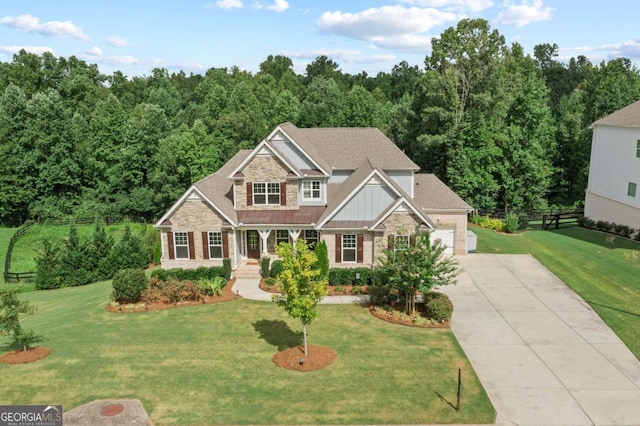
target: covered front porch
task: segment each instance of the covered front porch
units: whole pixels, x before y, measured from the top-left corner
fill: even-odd
[[[305,228],[281,227],[253,227],[249,228],[236,230],[236,236],[238,243],[239,257],[242,259],[259,259],[265,256],[276,257],[275,250],[276,245],[282,242],[294,243],[301,237],[310,244],[314,244],[318,242],[320,237],[319,232],[309,227]]]

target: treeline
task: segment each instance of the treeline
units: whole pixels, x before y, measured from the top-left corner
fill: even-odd
[[[72,57],[59,59],[50,54],[17,53],[12,62],[0,64],[0,225],[17,225],[27,220],[66,216],[133,216],[155,219],[192,183],[215,171],[240,149],[253,148],[279,123],[289,121],[300,127],[331,126],[377,126],[395,142],[426,172],[435,173],[476,208],[533,208],[580,203],[586,187],[591,138],[590,123],[640,98],[640,73],[627,58],[594,64],[581,56],[564,63],[557,61],[558,47],[554,44],[537,45],[530,56],[516,43],[510,45],[483,20],[463,20],[432,41],[432,52],[426,57],[424,69],[401,62],[390,71],[375,75],[343,73],[335,61],[322,55],[309,64],[304,75],[296,75],[289,57],[269,55],[255,74],[236,68],[210,68],[205,75],[172,73],[157,68],[148,76],[128,78],[120,72],[102,75],[97,66]]]

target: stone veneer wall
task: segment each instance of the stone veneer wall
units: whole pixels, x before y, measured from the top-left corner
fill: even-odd
[[[454,254],[459,255],[467,254],[467,214],[464,212],[458,213],[453,212],[449,213],[427,213],[429,217],[437,228],[454,228]]]
[[[325,241],[327,245],[327,249],[330,265],[330,267],[356,268],[359,267],[370,267],[375,264],[374,251],[374,235],[372,232],[362,231],[323,231],[320,239]],[[363,234],[363,263],[335,263],[335,234]]]
[[[246,167],[241,171],[244,175],[244,179],[239,179],[235,181],[236,210],[290,210],[298,208],[298,185],[296,179],[287,178],[289,170],[277,157],[265,155],[256,155]],[[273,205],[247,206],[247,197],[246,182],[286,182],[286,206]]]
[[[196,268],[202,266],[222,266],[222,259],[203,259],[202,231],[222,231],[223,218],[217,212],[204,202],[199,200],[186,200],[174,213],[169,219],[172,223],[170,231],[175,232],[194,232],[194,239],[195,259],[169,259],[169,248],[168,243],[167,232],[164,228],[161,233],[162,241],[163,255],[161,264],[163,268],[167,269],[172,268]],[[229,255],[232,260],[232,265],[235,251],[235,233],[232,231],[228,231],[228,245]]]

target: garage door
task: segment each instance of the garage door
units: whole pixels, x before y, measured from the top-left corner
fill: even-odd
[[[455,233],[455,229],[451,228],[439,228],[431,233],[431,238],[434,242],[436,239],[440,239],[443,245],[447,246],[446,247],[444,254],[451,255],[455,254],[454,253]]]

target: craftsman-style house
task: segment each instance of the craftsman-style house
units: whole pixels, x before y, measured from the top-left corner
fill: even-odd
[[[215,173],[192,185],[155,225],[162,231],[162,268],[213,266],[222,265],[222,258],[230,258],[235,270],[248,259],[258,259],[266,255],[274,257],[276,243],[303,238],[309,242],[326,241],[332,267],[350,267],[373,266],[382,248],[393,242],[399,247],[408,240],[408,234],[417,226],[443,241],[449,254],[466,254],[467,214],[472,208],[432,174],[417,174],[418,166],[377,128],[323,128],[301,129],[288,122],[279,126],[253,150],[240,151]]]

